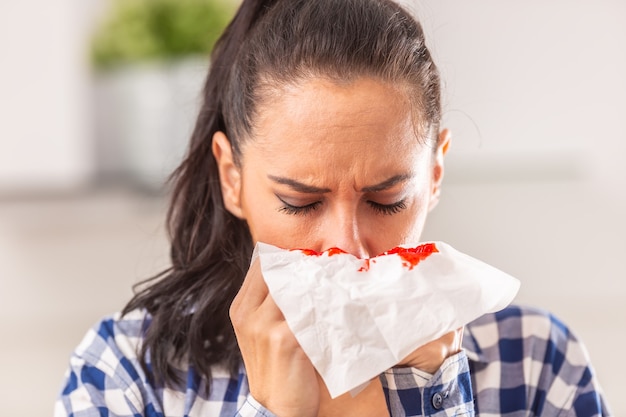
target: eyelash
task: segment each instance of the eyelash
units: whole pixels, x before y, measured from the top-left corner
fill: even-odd
[[[294,206],[287,203],[279,198],[283,205],[278,211],[291,215],[306,215],[315,210],[321,205],[321,200],[304,206]]]
[[[291,205],[279,198],[283,205],[279,210],[279,211],[289,215],[306,215],[315,210],[323,203],[319,201],[303,206],[297,206]],[[403,210],[407,207],[405,198],[397,202],[387,205],[378,203],[371,201],[366,202],[378,213],[385,215],[391,215],[396,214]]]
[[[377,203],[372,201],[368,201],[368,204],[376,211],[381,214],[386,215],[391,215],[396,214],[407,208],[406,200],[404,199],[397,202],[388,205],[382,204]]]

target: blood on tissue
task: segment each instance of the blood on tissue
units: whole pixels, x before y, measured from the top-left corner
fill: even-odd
[[[430,256],[431,254],[439,252],[435,244],[433,243],[428,243],[412,248],[395,247],[377,256],[393,255],[396,254],[402,259],[402,264],[410,270],[411,270],[422,261]],[[364,265],[357,271],[361,272],[365,272],[369,270],[370,262],[375,262],[375,258],[369,258],[364,260]]]
[[[358,272],[366,272],[369,270],[370,266],[370,262],[374,263],[376,261],[369,258],[365,258],[364,261],[363,266],[361,266],[358,270]]]
[[[428,243],[412,248],[396,247],[380,254],[377,256],[398,255],[402,260],[402,264],[410,270],[412,269],[423,260],[427,258],[433,253],[439,252],[434,243]],[[347,254],[347,252],[337,247],[333,247],[321,252],[310,249],[293,249],[298,251],[307,256],[312,256],[319,257],[326,254],[330,257],[330,256],[342,254]],[[363,259],[363,264],[358,270],[358,272],[367,272],[369,269],[371,264],[376,262],[375,257]]]
[[[333,247],[321,252],[320,252],[310,249],[292,249],[294,250],[298,250],[304,254],[304,255],[311,256],[317,256],[317,257],[321,256],[326,253],[329,257],[330,256],[341,254],[347,254],[347,252],[341,249],[336,247]]]

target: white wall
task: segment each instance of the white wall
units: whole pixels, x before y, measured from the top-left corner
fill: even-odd
[[[69,189],[83,184],[92,176],[93,162],[88,93],[89,79],[86,50],[94,0],[20,0],[22,1],[0,1],[0,192],[23,192],[28,190],[55,189]]]
[[[429,33],[430,44],[442,71],[446,87],[447,119],[459,137],[456,143],[466,149],[496,152],[533,151],[583,153],[589,158],[592,178],[600,185],[608,180],[613,185],[624,185],[624,167],[620,160],[618,151],[626,151],[626,121],[623,113],[626,108],[626,26],[622,25],[626,14],[626,3],[619,1],[547,1],[503,2],[482,0],[470,2],[436,1],[422,2],[419,12]]]

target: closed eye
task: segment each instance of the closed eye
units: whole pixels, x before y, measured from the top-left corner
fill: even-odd
[[[406,199],[404,199],[397,202],[390,204],[382,204],[372,201],[366,202],[377,212],[384,215],[391,215],[396,214],[407,208]]]
[[[282,205],[278,210],[286,214],[293,215],[306,215],[315,210],[323,203],[320,201],[316,201],[312,203],[306,205],[300,206],[293,205],[286,202],[278,196],[276,197],[281,201]]]

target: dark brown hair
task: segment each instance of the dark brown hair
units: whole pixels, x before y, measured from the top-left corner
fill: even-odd
[[[240,353],[228,314],[229,308],[245,277],[253,247],[247,224],[229,213],[223,204],[216,162],[211,151],[212,136],[218,131],[225,132],[231,143],[236,162],[240,161],[241,143],[252,136],[257,109],[271,94],[279,92],[281,87],[312,77],[326,77],[343,83],[365,75],[408,87],[415,110],[417,131],[424,135],[428,132],[437,132],[441,114],[439,74],[424,43],[423,33],[420,24],[397,4],[388,0],[244,0],[236,15],[216,45],[211,57],[211,66],[203,93],[203,102],[185,159],[172,176],[174,188],[168,216],[168,229],[171,241],[171,267],[158,276],[146,281],[124,309],[124,315],[135,308],[145,308],[152,316],[140,354],[142,365],[147,369],[148,356],[155,379],[170,384],[178,383],[174,363],[185,360],[211,382],[211,366],[220,364],[236,373],[240,363]]]

